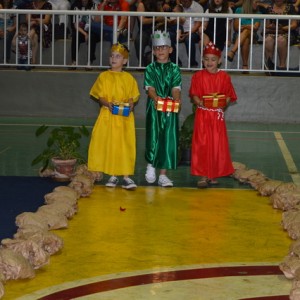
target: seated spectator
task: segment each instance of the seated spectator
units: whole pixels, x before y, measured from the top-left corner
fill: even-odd
[[[278,24],[276,20],[267,20],[266,25],[265,48],[265,65],[266,69],[270,70],[274,70],[274,63],[273,61],[274,57],[275,45],[277,42],[278,61],[278,65],[277,69],[281,70],[285,70],[287,68],[286,61],[287,57],[288,37],[290,38],[290,43],[293,44],[296,40],[296,30],[298,25],[296,20],[291,20],[289,25],[289,20],[282,20],[278,19]],[[274,0],[272,5],[270,5],[267,9],[268,14],[283,15],[296,15],[295,6],[288,4],[286,0]]]
[[[259,11],[263,14],[267,14],[267,9],[271,4],[272,6],[272,0],[260,0],[262,1],[258,1],[257,4]]]
[[[164,19],[162,22],[156,24],[155,28],[158,30],[164,31],[165,29],[166,24],[167,26],[167,30],[170,34],[170,32],[174,32],[177,33],[177,36],[179,40],[183,32],[183,28],[182,24],[185,22],[186,18],[184,17],[179,17],[179,19],[176,17],[168,17],[167,20],[167,25]],[[181,4],[178,4],[174,6],[170,12],[178,13],[182,13],[183,12],[183,8]]]
[[[203,45],[204,47],[210,42],[214,43],[219,50],[223,51],[226,44],[226,38],[228,47],[231,42],[231,29],[232,19],[229,19],[229,23],[227,28],[227,18],[205,18],[203,26]],[[205,13],[209,14],[210,13],[220,13],[224,14],[228,13],[233,14],[232,9],[230,8],[227,0],[211,0],[208,8]],[[199,32],[202,33],[202,28],[200,28]]]
[[[180,5],[180,1],[178,0],[165,0],[164,2],[163,0],[162,6],[162,10],[165,12],[172,12],[176,5]]]
[[[152,42],[151,37],[153,30],[153,25],[160,23],[165,20],[162,18],[157,18],[159,17],[154,18],[150,16],[142,16],[138,18],[138,25],[139,29],[136,37],[134,42],[136,54],[138,59],[141,63],[142,66],[147,66],[151,62],[152,58]],[[137,8],[137,12],[157,12],[161,11],[156,0],[145,0],[139,2]],[[146,52],[146,47],[150,48],[148,52]]]
[[[242,18],[243,19],[236,18],[233,23],[233,27],[235,31],[240,36],[235,38],[235,42],[232,48],[229,52],[227,58],[231,62],[232,62],[237,51],[240,46],[241,50],[242,64],[243,64],[242,68],[246,70],[248,69],[249,51],[250,51],[251,35],[253,40],[256,33],[260,26],[260,19],[254,19],[252,24],[252,19]],[[237,7],[235,14],[254,14],[258,12],[257,0],[244,0],[242,7]]]
[[[28,33],[28,27],[27,23],[21,23],[19,26],[18,31],[19,32],[14,35],[12,42],[13,47],[17,50],[18,67],[16,68],[19,70],[24,70],[28,71],[32,68],[29,66],[32,55],[31,42],[30,37]],[[27,66],[22,66],[25,65]]]
[[[208,8],[209,0],[196,0],[196,2],[197,2],[203,7],[204,11]]]
[[[133,40],[133,32],[136,22],[136,17],[132,16],[130,18],[130,27],[129,29],[130,39]],[[125,0],[128,2],[129,6],[129,10],[132,11],[137,11],[137,7],[139,0]]]
[[[5,59],[4,63],[9,63],[10,61],[12,40],[14,36],[16,28],[16,15],[14,14],[4,14],[0,13],[0,39],[5,39],[6,52],[5,53]],[[0,0],[0,9],[11,9],[13,6],[13,1],[11,0]]]
[[[230,8],[231,8],[234,13],[235,13],[235,12],[237,8],[242,6],[244,0],[232,0],[234,1],[229,1],[228,4]]]
[[[55,29],[55,37],[58,38],[63,38],[64,36],[65,27],[67,30],[68,28],[68,19],[67,15],[63,15],[63,14],[58,16],[59,20],[58,21],[58,28]],[[69,1],[67,0],[48,0],[49,3],[51,3],[53,11],[54,10],[70,10],[71,5]]]
[[[74,66],[69,69],[73,70],[77,68],[73,67],[77,64],[78,59],[79,58],[75,56],[78,54],[79,48],[81,43],[89,43],[89,35],[90,15],[74,15],[72,18],[72,26],[71,24],[72,32],[71,50],[72,66]],[[92,10],[93,6],[93,0],[76,0],[72,5],[71,10],[78,11],[85,11]],[[90,64],[92,64],[95,59],[95,54],[96,42],[91,35],[90,44]],[[78,37],[78,42],[77,40]]]
[[[31,29],[29,34],[32,44],[32,64],[36,64],[38,47],[38,42],[42,42],[43,48],[48,48],[51,46],[52,36],[52,14],[42,14],[44,15],[36,14],[30,14],[26,16],[26,21],[31,23],[30,24]],[[39,10],[52,10],[52,5],[45,0],[34,0],[29,4],[28,9]],[[39,31],[42,26],[42,32]]]
[[[179,42],[184,42],[188,56],[190,51],[190,60],[189,62],[191,67],[194,68],[198,67],[198,63],[196,60],[196,45],[200,40],[199,36],[198,31],[201,25],[201,18],[186,18],[183,24],[183,32],[179,38]],[[203,13],[203,9],[200,4],[193,0],[180,0],[180,2],[183,7],[183,11],[186,13]],[[176,52],[177,34],[170,32],[171,41],[172,43],[173,51],[170,56],[172,62],[176,63],[176,56],[177,56]],[[179,58],[177,63],[181,66],[182,64]],[[191,49],[189,49],[189,45],[191,42]]]
[[[113,15],[107,15],[103,17],[103,25],[101,22],[101,18],[95,17],[92,23],[91,27],[91,31],[95,36],[98,42],[99,40],[100,42],[101,30],[103,30],[103,38],[113,44]],[[105,0],[98,5],[97,10],[102,11],[129,11],[129,3],[124,0]],[[120,16],[118,19],[118,29],[117,27],[118,42],[122,43],[126,42],[127,38],[128,30],[127,26],[128,26],[128,16]]]
[[[300,9],[300,0],[296,0],[293,5],[294,5],[296,12],[299,13]]]

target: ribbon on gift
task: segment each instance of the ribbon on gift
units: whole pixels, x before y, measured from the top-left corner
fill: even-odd
[[[157,102],[156,108],[158,111],[167,112],[171,112],[178,113],[179,111],[179,101],[177,100],[173,100],[172,98],[168,97],[166,98],[160,98]]]
[[[203,105],[208,108],[222,108],[226,107],[226,96],[223,94],[215,93],[213,93],[209,95],[205,95],[201,98],[203,98]]]
[[[128,116],[130,111],[130,107],[129,103],[125,103],[113,102],[113,111],[112,113],[116,115],[124,116]]]

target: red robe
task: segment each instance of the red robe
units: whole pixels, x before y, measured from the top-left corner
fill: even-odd
[[[194,128],[192,144],[191,175],[205,176],[211,179],[229,175],[234,172],[231,159],[225,120],[221,116],[219,111],[210,109],[208,110],[196,108]],[[216,73],[212,74],[206,70],[202,70],[195,73],[192,77],[190,92],[190,96],[197,96],[202,100],[202,96],[216,93],[225,94],[227,99],[229,97],[231,102],[236,101],[237,97],[229,75],[225,72],[220,70]]]

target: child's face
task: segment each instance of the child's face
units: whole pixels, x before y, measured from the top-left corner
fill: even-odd
[[[123,55],[118,52],[112,52],[110,58],[110,64],[113,71],[121,71],[123,67],[123,65],[127,63],[127,59],[124,58]]]
[[[28,30],[27,27],[20,27],[19,31],[19,35],[22,36],[26,36],[28,34]]]
[[[170,53],[172,53],[173,49],[172,47],[165,45],[161,46],[154,46],[153,49],[153,54],[155,55],[157,62],[161,63],[165,63],[168,62]]]
[[[221,58],[216,55],[212,54],[207,54],[203,56],[203,64],[206,70],[211,73],[216,73],[218,69],[218,66],[221,62]]]
[[[223,0],[214,0],[216,6],[218,7],[222,5],[223,4]]]

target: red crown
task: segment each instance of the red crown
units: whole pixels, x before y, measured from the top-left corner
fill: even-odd
[[[219,57],[221,57],[221,53],[223,53],[211,42],[209,42],[204,48],[203,55],[211,54],[215,55]]]

